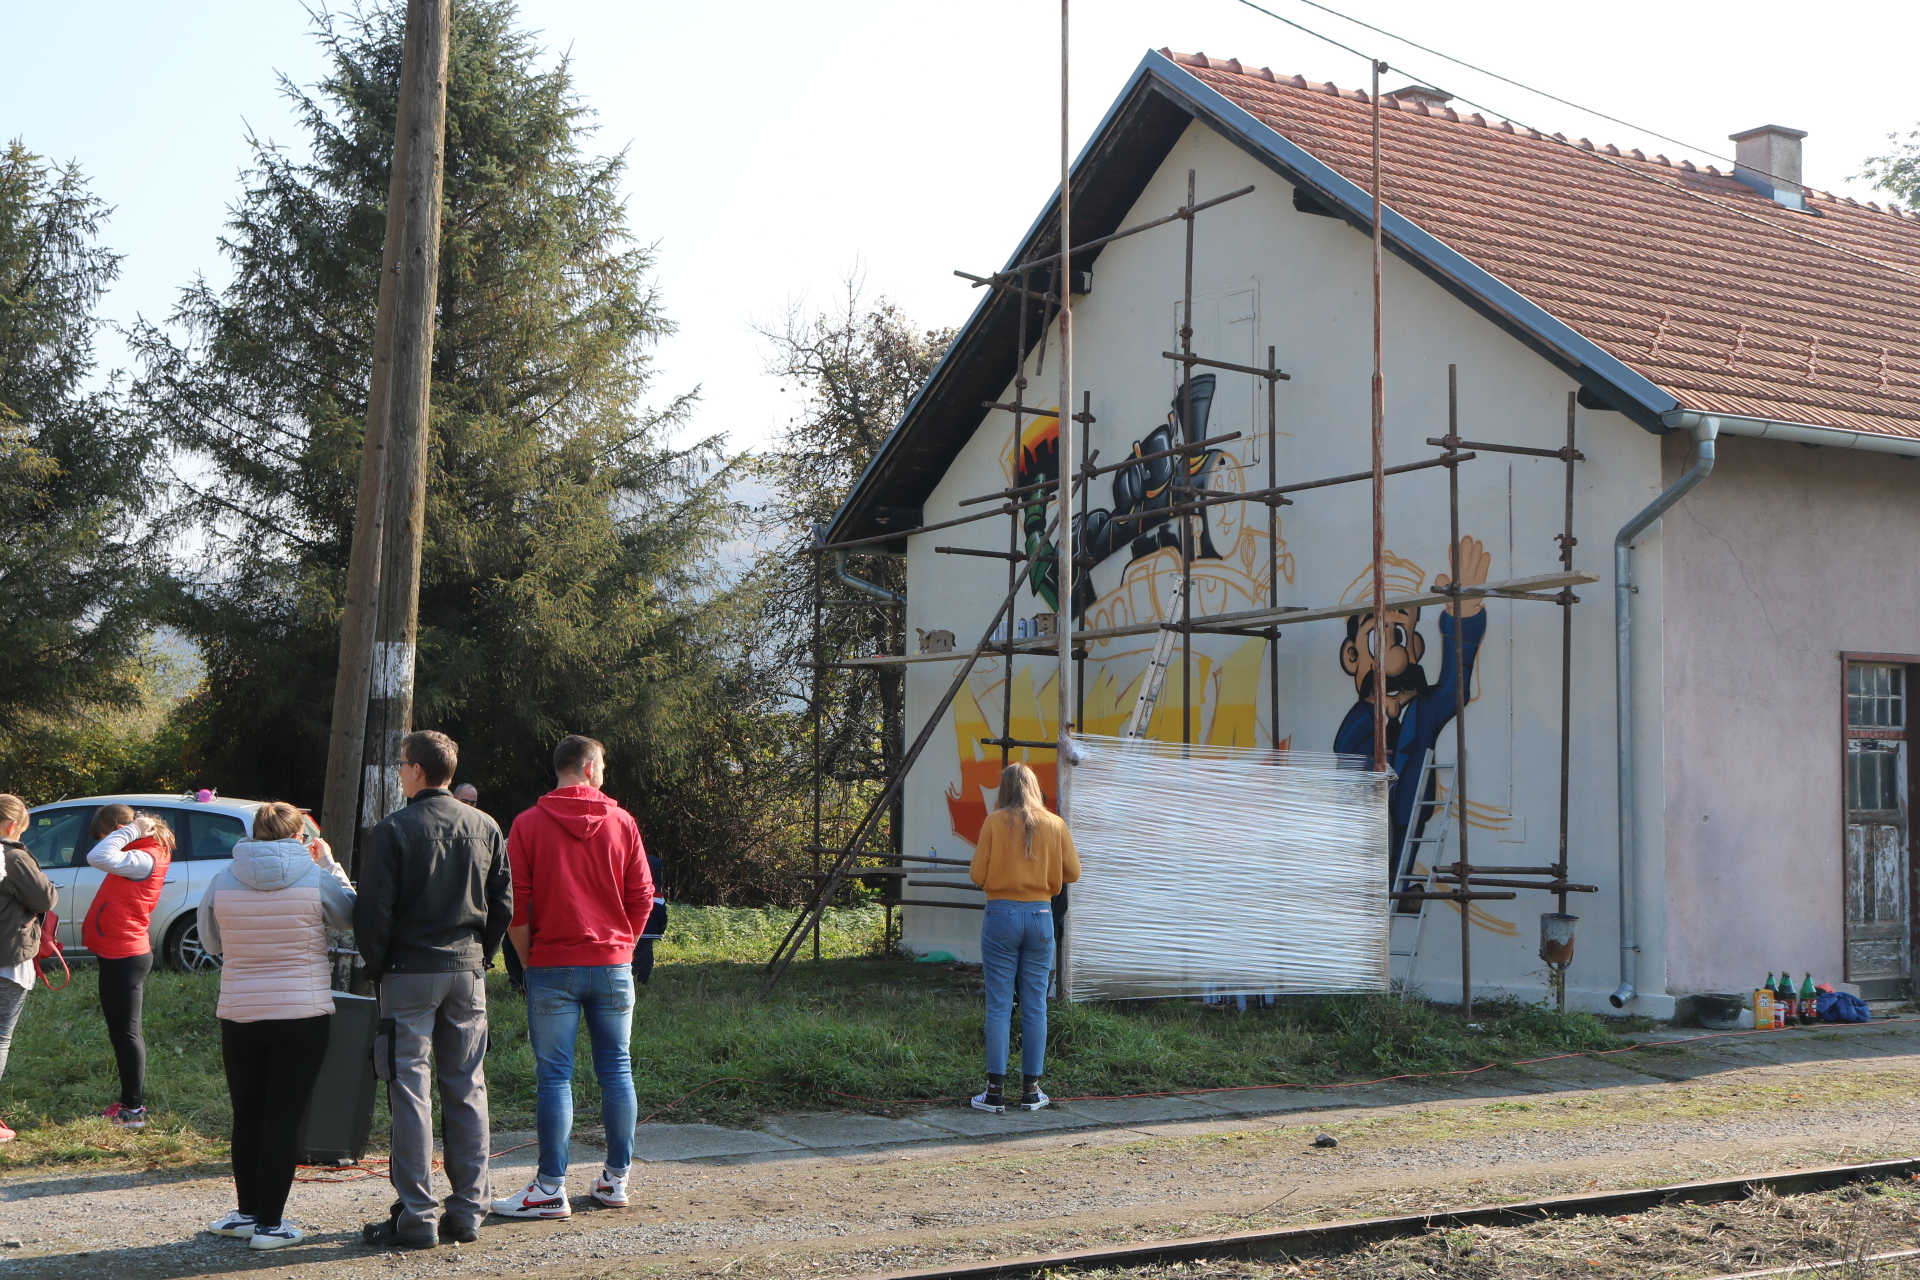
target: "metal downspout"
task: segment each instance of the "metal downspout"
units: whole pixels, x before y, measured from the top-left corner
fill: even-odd
[[[1717,417],[1686,414],[1678,424],[1690,428],[1698,445],[1694,466],[1617,532],[1614,542],[1616,618],[1616,699],[1618,794],[1618,847],[1620,894],[1620,985],[1608,998],[1615,1008],[1623,1007],[1637,997],[1639,866],[1635,831],[1632,596],[1637,589],[1632,580],[1632,542],[1713,471],[1720,423]]]
[[[879,585],[856,577],[849,573],[846,567],[848,552],[838,550],[834,554],[831,578],[863,594],[894,603],[905,604],[905,597]],[[812,526],[813,543],[817,548],[825,543],[826,525],[816,524]]]
[[[847,552],[841,551],[834,554],[833,576],[835,580],[861,593],[890,602],[904,604],[905,597],[879,585],[856,577],[849,573],[846,566]]]

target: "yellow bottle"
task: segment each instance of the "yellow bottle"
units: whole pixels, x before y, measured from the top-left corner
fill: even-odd
[[[1775,993],[1766,987],[1753,990],[1754,1027],[1760,1030],[1769,1030],[1775,1026]]]

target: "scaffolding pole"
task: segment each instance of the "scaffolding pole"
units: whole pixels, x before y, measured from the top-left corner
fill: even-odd
[[[1427,441],[1441,456],[1390,467],[1385,462],[1383,169],[1378,84],[1387,64],[1373,61],[1372,196],[1373,357],[1369,471],[1281,484],[1277,464],[1277,385],[1289,379],[1269,345],[1265,368],[1219,360],[1193,352],[1193,296],[1197,214],[1254,191],[1248,186],[1205,201],[1197,199],[1197,172],[1189,169],[1185,203],[1172,213],[1075,245],[1071,237],[1071,178],[1067,142],[1068,5],[1062,0],[1062,137],[1057,249],[987,277],[955,272],[978,286],[1006,292],[1017,309],[1017,360],[1011,402],[987,401],[981,407],[1010,413],[1017,479],[1026,417],[1058,417],[1057,477],[959,500],[982,510],[896,532],[810,546],[813,555],[898,543],[920,534],[1005,516],[1011,521],[1007,552],[936,546],[936,553],[1007,559],[1007,594],[971,653],[931,652],[828,661],[821,638],[823,575],[816,573],[814,742],[816,776],[813,893],[768,965],[771,990],[846,879],[869,875],[888,881],[889,938],[893,907],[922,906],[977,910],[981,904],[905,898],[906,885],[950,886],[907,879],[906,863],[963,865],[893,849],[890,868],[858,867],[883,812],[898,816],[905,780],[966,682],[990,650],[1002,661],[1003,681],[1000,735],[982,743],[1000,747],[1003,770],[1013,748],[1059,750],[1057,807],[1067,809],[1067,739],[1084,718],[1084,665],[1092,642],[1157,631],[1181,633],[1182,745],[1193,743],[1193,634],[1249,635],[1268,641],[1270,741],[1280,744],[1278,642],[1281,626],[1371,612],[1375,638],[1387,611],[1444,603],[1463,653],[1465,600],[1493,598],[1541,600],[1562,605],[1560,845],[1552,867],[1473,865],[1467,832],[1466,733],[1467,679],[1456,680],[1454,804],[1460,825],[1456,860],[1432,876],[1433,889],[1388,893],[1391,900],[1448,900],[1461,910],[1462,1012],[1472,1016],[1470,903],[1515,898],[1517,888],[1556,892],[1563,915],[1567,892],[1595,892],[1595,886],[1569,884],[1568,829],[1572,587],[1596,579],[1573,570],[1574,415],[1570,396],[1566,447],[1555,450],[1463,440],[1459,431],[1457,366],[1449,366],[1448,435]],[[1073,413],[1073,255],[1176,221],[1184,223],[1180,350],[1161,354],[1180,363],[1180,444],[1101,467],[1090,445],[1091,393]],[[843,843],[825,846],[821,818],[821,679],[823,671],[929,662],[961,662],[944,696],[898,761],[884,791]],[[1076,546],[1074,490],[1086,519],[1087,485],[1099,475],[1170,458],[1176,475],[1166,507],[1113,514],[1113,524],[1178,519],[1182,608],[1179,618],[1093,629],[1078,628],[1073,606],[1075,577],[1094,566]],[[1461,583],[1458,468],[1483,452],[1558,458],[1566,465],[1565,531],[1561,536],[1560,573],[1468,586]],[[1279,509],[1293,493],[1369,481],[1372,506],[1372,590],[1369,602],[1320,608],[1287,607],[1279,603]],[[1211,491],[1193,482],[1196,455],[1240,437],[1240,431],[1194,441],[1192,379],[1196,366],[1262,378],[1267,389],[1267,485],[1252,492]],[[1264,609],[1195,619],[1191,603],[1196,542],[1194,517],[1215,505],[1261,502],[1268,510],[1268,598]],[[1386,595],[1384,567],[1385,479],[1436,467],[1448,469],[1451,575],[1445,587],[1398,597]],[[1050,655],[1058,661],[1056,741],[1018,741],[1011,733],[1011,694],[1016,657]],[[1024,572],[1052,559],[1058,596],[1052,635],[1016,639],[1013,618]],[[1054,410],[1027,404],[1028,308],[1041,306],[1040,362],[1054,321],[1060,325],[1059,398]],[[1373,764],[1385,772],[1387,702],[1376,644],[1373,692]],[[1048,488],[1056,494],[1044,533],[1023,551],[1021,536],[1029,510]],[[1047,286],[1035,289],[1033,272],[1049,267]],[[833,854],[831,868],[820,870],[822,854]]]

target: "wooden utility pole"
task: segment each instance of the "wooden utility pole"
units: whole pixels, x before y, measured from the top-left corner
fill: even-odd
[[[430,389],[443,177],[450,0],[409,0],[384,251],[356,518],[350,559],[328,760],[323,825],[349,869],[357,871],[360,834],[398,805],[397,743],[410,727]]]

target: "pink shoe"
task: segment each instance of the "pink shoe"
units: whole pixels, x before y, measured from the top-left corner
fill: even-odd
[[[15,1139],[17,1135],[15,1130],[5,1125],[4,1121],[0,1121],[0,1143],[11,1141]]]
[[[121,1128],[132,1129],[144,1128],[149,1120],[146,1107],[130,1108],[117,1102],[101,1113],[102,1116]]]

